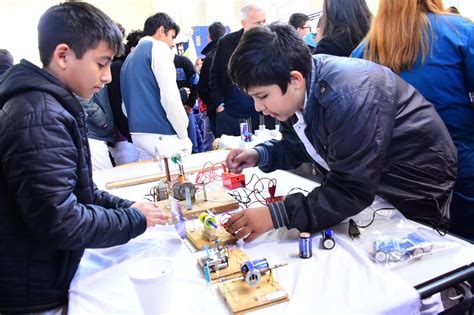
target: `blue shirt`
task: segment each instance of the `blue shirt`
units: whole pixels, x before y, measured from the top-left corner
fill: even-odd
[[[406,81],[412,85],[428,100],[433,104],[446,125],[458,150],[458,177],[467,177],[474,176],[474,110],[470,104],[469,92],[474,91],[474,24],[461,16],[453,15],[445,15],[427,14],[431,26],[430,35],[430,48],[423,63],[421,59],[421,53],[412,69],[403,71],[399,75]],[[353,57],[362,58],[367,43],[365,41],[351,53]]]

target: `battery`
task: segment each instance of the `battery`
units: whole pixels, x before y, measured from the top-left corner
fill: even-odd
[[[246,122],[241,122],[240,125],[240,132],[241,140],[244,141],[245,141],[246,137],[249,133],[248,123]]]
[[[263,259],[257,259],[252,261],[248,261],[244,263],[241,267],[241,272],[245,274],[250,271],[256,270],[260,270],[269,268],[269,264],[266,258],[261,258]]]
[[[299,234],[299,256],[306,259],[312,257],[312,243],[311,234],[306,232],[303,232]]]

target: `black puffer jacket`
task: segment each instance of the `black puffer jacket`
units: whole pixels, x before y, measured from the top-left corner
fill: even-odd
[[[313,55],[314,65],[311,76],[308,80],[308,97],[303,116],[306,123],[305,135],[330,168],[328,172],[318,166],[324,176],[321,185],[305,196],[300,193],[288,195],[285,201],[270,205],[275,227],[285,226],[314,233],[337,224],[346,218],[357,214],[372,203],[376,194],[385,198],[409,218],[430,224],[438,228],[446,229],[446,219],[451,194],[456,179],[457,161],[456,150],[446,127],[432,105],[416,90],[387,68],[374,63],[350,58],[342,58],[326,55]],[[298,167],[302,162],[315,162],[305,150],[292,125],[298,119],[294,117],[282,124],[283,140],[266,142],[256,147],[260,154],[259,167],[267,173],[277,169],[290,169]],[[282,218],[276,221],[275,212]]]
[[[146,230],[146,219],[137,209],[129,208],[131,201],[124,200],[97,189],[92,180],[90,157],[83,110],[73,94],[51,75],[26,61],[22,62],[0,79],[0,298],[0,312],[36,312],[55,308],[66,303],[69,285],[76,271],[85,248],[107,247],[124,243]]]

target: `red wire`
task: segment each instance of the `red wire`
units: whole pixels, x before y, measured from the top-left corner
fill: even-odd
[[[258,194],[263,193],[261,192],[265,191],[265,186],[263,182],[265,180],[269,181],[268,182],[266,187],[269,192],[270,195],[273,199],[276,189],[277,180],[274,178],[262,177],[264,178],[260,178],[255,182],[253,191],[254,193],[255,198],[259,203],[263,205],[267,205],[267,202],[264,198],[263,200],[259,198]],[[258,184],[261,183],[262,185],[262,190],[258,190],[256,186]],[[272,196],[272,192],[273,192],[273,196]]]
[[[197,185],[208,184],[216,180],[220,180],[222,176],[215,171],[222,169],[224,173],[227,170],[225,165],[224,162],[217,163],[213,163],[208,161],[203,166],[196,176],[195,184]]]

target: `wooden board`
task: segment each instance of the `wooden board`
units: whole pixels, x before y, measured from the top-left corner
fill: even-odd
[[[142,176],[131,178],[120,180],[108,182],[105,185],[106,189],[113,189],[131,186],[136,185],[153,182],[156,182],[160,180],[166,180],[166,175],[163,171],[159,173],[152,174],[150,175]],[[203,168],[201,167],[197,167],[193,168],[189,168],[184,174],[189,174],[197,172]],[[179,174],[179,170],[170,171],[170,175],[176,182],[176,179]]]
[[[236,276],[240,276],[240,268],[242,264],[250,259],[245,253],[244,251],[239,248],[235,248],[233,249],[229,249],[229,267],[219,270],[215,272],[211,272],[210,274],[212,282],[217,282],[221,280],[226,280],[230,278],[235,278]],[[206,255],[198,257],[198,263],[202,272],[204,273],[203,268],[204,267],[201,262],[200,258]]]
[[[230,149],[220,149],[184,156],[183,157],[183,164],[185,168],[185,174],[190,174],[198,172],[202,170],[202,165],[189,167],[190,164],[197,165],[190,160],[207,161],[214,161],[216,167],[219,167],[219,163],[225,161],[225,156]],[[140,176],[118,180],[110,181],[104,184],[106,189],[114,189],[158,181],[164,179],[166,180],[166,175],[164,169],[163,171],[150,174],[151,175]],[[170,170],[170,175],[172,178],[172,182],[180,172],[176,169],[174,170]],[[152,161],[146,161],[144,162],[137,162],[124,165],[118,167],[124,168],[128,165],[139,164],[148,164]],[[171,167],[172,163],[170,160],[169,164]]]
[[[215,213],[221,213],[236,209],[239,207],[238,202],[224,190],[216,190],[207,193],[208,200],[204,201],[202,192],[196,193],[195,199],[195,203],[193,203],[191,210],[185,210],[184,205],[185,201],[179,201],[179,205],[185,219],[189,219],[197,217],[201,213],[207,210],[209,210]],[[163,211],[167,212],[171,218],[171,213],[170,206],[171,202],[168,198],[168,200],[159,201],[158,204]]]
[[[280,285],[273,277],[271,273],[264,274],[259,284],[254,287],[248,285],[245,281],[238,279],[226,281],[218,284],[219,291],[226,301],[229,307],[234,314],[240,314],[269,306],[289,300],[289,296]]]
[[[209,241],[204,235],[204,227],[202,225],[192,229],[187,229],[186,236],[197,249],[202,250],[205,246],[212,247],[216,241]],[[223,228],[220,225],[217,230],[217,239],[221,245],[235,244],[237,240],[236,240],[234,236],[229,233]]]

